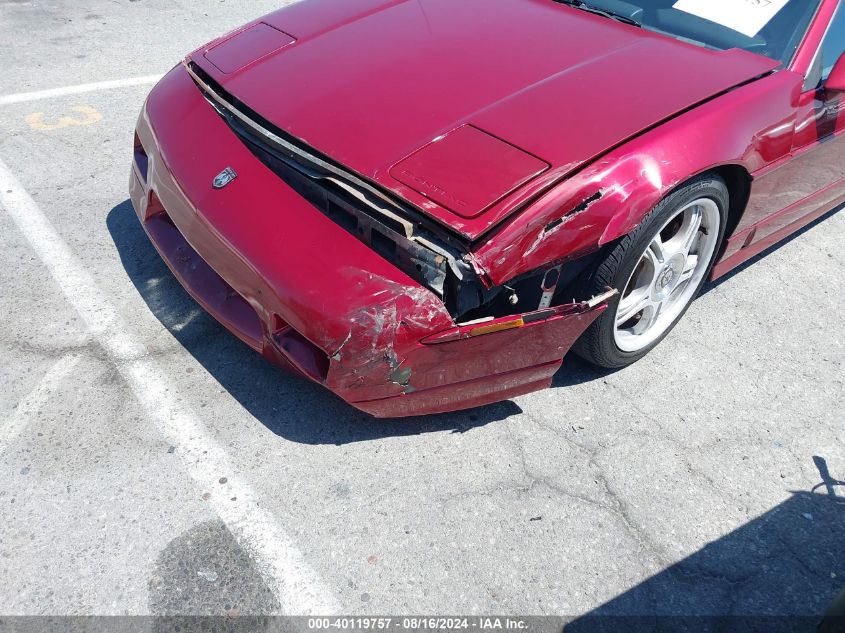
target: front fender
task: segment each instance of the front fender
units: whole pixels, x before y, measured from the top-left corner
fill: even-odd
[[[501,284],[552,262],[577,259],[631,232],[663,198],[692,177],[724,165],[739,165],[751,174],[788,155],[792,144],[797,103],[803,79],[790,71],[780,71],[724,94],[661,125],[612,150],[540,197],[523,212],[479,242],[474,255],[494,284]]]

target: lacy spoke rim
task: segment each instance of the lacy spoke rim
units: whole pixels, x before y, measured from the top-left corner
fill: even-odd
[[[709,198],[701,198],[683,207],[657,232],[642,254],[630,277],[622,294],[615,313],[615,342],[622,351],[637,352],[652,344],[668,331],[689,303],[703,280],[716,249],[721,217],[717,204]]]

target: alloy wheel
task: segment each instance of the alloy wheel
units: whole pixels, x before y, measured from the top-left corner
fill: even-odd
[[[656,234],[643,252],[626,285],[616,309],[614,336],[616,344],[623,352],[637,352],[647,347],[663,336],[693,299],[709,267],[719,240],[721,216],[717,203],[709,198],[700,198],[681,208]]]

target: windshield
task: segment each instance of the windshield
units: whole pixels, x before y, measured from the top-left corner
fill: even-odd
[[[568,4],[601,10],[625,20],[633,20],[644,28],[662,33],[697,44],[717,49],[739,48],[772,58],[786,64],[792,59],[822,0],[587,0],[583,2],[577,0]]]

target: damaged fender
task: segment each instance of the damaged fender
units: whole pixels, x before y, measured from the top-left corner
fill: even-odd
[[[740,167],[749,177],[789,154],[793,134],[796,104],[804,78],[790,71],[781,71],[763,81],[746,84],[681,115],[611,151],[544,193],[509,221],[480,240],[475,251],[477,261],[488,273],[493,284],[501,284],[552,262],[577,259],[631,232],[659,202],[681,184],[698,174],[726,167]],[[726,107],[737,113],[729,121],[723,116]]]
[[[392,385],[379,399],[354,402],[355,406],[379,417],[398,417],[414,414],[444,412],[464,408],[483,405],[550,387],[555,373],[560,369],[565,355],[580,336],[607,308],[607,302],[618,293],[615,289],[589,300],[523,314],[453,326],[401,351],[401,376],[406,382]],[[386,350],[380,371],[394,371],[394,380],[397,376],[391,356],[397,351],[393,348]],[[378,389],[369,389],[371,394],[377,393]]]

